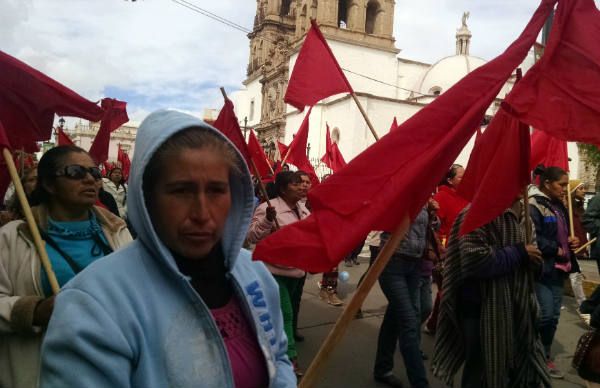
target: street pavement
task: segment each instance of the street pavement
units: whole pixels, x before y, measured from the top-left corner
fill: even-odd
[[[363,304],[363,318],[353,320],[342,341],[332,354],[316,387],[322,388],[353,387],[386,387],[372,379],[372,371],[379,328],[387,305],[387,301],[377,283]],[[335,323],[338,316],[344,307],[333,307],[319,299],[317,283],[320,279],[320,275],[309,275],[305,284],[299,320],[299,330],[306,338],[304,342],[298,344],[299,361],[300,367],[306,369]],[[566,375],[564,380],[553,380],[554,386],[559,388],[584,387],[584,383],[577,375],[571,365],[572,358],[578,339],[586,330],[575,309],[574,298],[565,297],[558,330],[553,348],[556,364]],[[350,300],[355,290],[359,278],[367,268],[368,258],[360,257],[360,265],[351,267],[340,266],[340,271],[348,271],[350,275],[349,282],[339,283],[338,294],[346,303]],[[394,372],[402,380],[405,387],[410,387],[399,351],[396,355]],[[431,358],[433,351],[434,337],[422,333],[422,350]],[[443,383],[438,380],[429,372],[430,387],[444,387]],[[598,276],[594,266],[585,264],[585,271],[591,271],[587,276]],[[459,385],[460,371],[457,376],[455,387]],[[429,361],[426,361],[426,369],[430,369]]]

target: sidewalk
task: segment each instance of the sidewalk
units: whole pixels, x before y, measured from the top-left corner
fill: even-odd
[[[372,379],[372,371],[379,328],[387,303],[378,285],[376,285],[367,298],[363,307],[363,318],[353,321],[343,340],[332,354],[318,385],[319,388],[356,387],[364,388],[373,387],[385,387]],[[317,281],[321,279],[319,275],[308,276],[304,290],[299,320],[300,331],[306,338],[305,342],[298,344],[299,361],[301,368],[306,369],[334,324],[343,307],[333,307],[318,299]],[[564,302],[565,308],[562,313],[553,351],[557,365],[566,375],[565,380],[553,380],[554,386],[559,388],[584,387],[583,382],[576,374],[571,365],[572,357],[579,337],[586,331],[575,310],[573,298],[565,297]],[[356,288],[356,283],[368,266],[368,259],[360,257],[360,266],[346,267],[340,264],[340,271],[349,271],[350,279],[347,283],[339,283],[338,294],[345,302],[349,301]],[[397,351],[395,373],[401,379],[406,387],[410,387],[399,352]],[[424,351],[431,359],[434,341],[433,337],[423,334],[422,343]],[[445,387],[441,382],[429,374],[430,387]],[[460,372],[454,386],[459,386]],[[429,361],[425,366],[429,371]]]

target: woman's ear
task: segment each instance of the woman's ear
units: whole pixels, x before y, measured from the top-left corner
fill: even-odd
[[[47,192],[52,195],[55,195],[56,193],[55,183],[51,184],[50,184],[47,182],[41,182],[41,185],[43,189]]]

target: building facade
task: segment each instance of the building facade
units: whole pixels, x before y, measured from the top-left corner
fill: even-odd
[[[121,126],[111,133],[109,146],[108,163],[117,163],[117,156],[119,147],[128,154],[130,159],[133,159],[133,155],[135,147],[135,139],[137,134],[138,126],[131,123],[127,123]],[[76,145],[86,150],[90,149],[94,139],[100,127],[100,122],[85,122],[81,120],[71,129],[65,127],[64,131]]]

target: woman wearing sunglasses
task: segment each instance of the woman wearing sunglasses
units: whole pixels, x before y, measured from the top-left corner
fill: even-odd
[[[61,287],[90,264],[131,241],[130,235],[124,221],[105,210],[94,206],[98,195],[98,182],[101,178],[100,172],[86,151],[74,146],[60,146],[45,152],[38,165],[38,180],[32,196],[32,211],[46,245],[46,249],[58,281]],[[41,343],[44,332],[52,314],[54,301],[47,275],[42,267],[27,224],[23,221],[12,221],[0,229],[0,387],[37,387]]]

